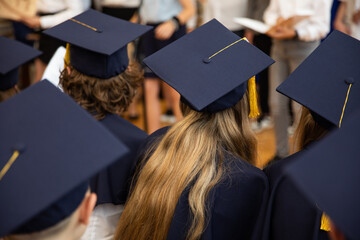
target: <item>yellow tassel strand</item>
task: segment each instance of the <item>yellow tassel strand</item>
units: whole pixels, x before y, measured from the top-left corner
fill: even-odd
[[[251,118],[255,118],[260,115],[257,102],[257,94],[256,89],[255,76],[252,77],[252,78],[248,80],[248,84],[249,100],[250,110],[249,117]],[[243,41],[243,40],[248,41],[246,38],[242,38],[230,44],[212,55],[208,58],[210,59],[214,57],[225,50],[237,43]]]
[[[1,169],[0,174],[0,182],[1,180],[5,175],[10,168],[14,162],[18,157],[20,153],[20,152],[16,150],[11,157],[4,167]]]
[[[349,85],[346,97],[345,102],[343,106],[341,117],[339,123],[339,128],[341,128],[341,125],[345,110],[348,99],[352,84],[349,84]]]
[[[257,98],[257,93],[256,89],[255,76],[252,77],[252,78],[248,80],[248,84],[249,100],[250,110],[249,117],[251,118],[255,118],[260,115],[258,107]]]
[[[68,42],[66,45],[66,51],[64,59],[64,68],[66,68],[70,63],[70,45]]]
[[[323,212],[321,219],[321,224],[320,229],[326,231],[331,231],[331,229],[330,218],[324,213]]]

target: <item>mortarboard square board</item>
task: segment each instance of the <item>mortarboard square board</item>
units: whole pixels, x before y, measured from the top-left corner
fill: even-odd
[[[4,37],[0,36],[0,90],[6,90],[11,88],[17,83],[18,79],[18,67],[27,62],[40,55],[41,55],[41,52],[20,42]]]
[[[97,121],[68,96],[64,94],[49,82],[44,80],[28,88],[9,100],[0,104],[0,172],[0,190],[1,194],[0,201],[0,236],[8,235],[43,211],[101,170],[127,153],[128,149]],[[12,157],[15,150],[20,152],[14,162],[9,161]]]
[[[52,28],[45,30],[43,33],[66,42],[70,44],[70,64],[77,70],[83,74],[100,78],[110,78],[123,72],[128,66],[127,44],[137,38],[151,29],[152,27],[133,23],[110,16],[99,12],[95,10],[90,9]]]
[[[336,126],[341,126],[341,121],[345,122],[352,111],[360,107],[360,83],[356,83],[360,81],[360,41],[338,31],[334,31],[329,36],[286,80],[276,90],[306,107],[331,123]],[[351,89],[348,90],[351,82]]]
[[[194,110],[201,111],[214,102],[237,88],[255,75],[263,70],[274,62],[270,57],[245,40],[241,39],[216,20],[214,19],[148,57],[144,59],[144,63],[160,78],[180,93],[182,97]]]
[[[327,214],[335,224],[339,228],[344,232],[348,239],[360,239],[360,230],[358,225],[360,221],[360,160],[359,162],[360,150],[359,146],[360,140],[360,111],[356,109],[356,112],[350,116],[346,125],[330,133],[322,140],[311,147],[286,169],[287,172],[297,185],[312,202],[316,202],[319,208]]]

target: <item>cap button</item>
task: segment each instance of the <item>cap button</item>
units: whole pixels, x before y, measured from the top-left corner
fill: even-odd
[[[347,77],[345,80],[346,83],[349,84],[353,84],[354,82],[354,78],[350,77]]]
[[[207,58],[203,58],[203,62],[207,64],[211,62],[211,59]]]
[[[15,151],[20,151],[18,152],[22,153],[24,152],[26,148],[24,143],[16,143],[18,144],[14,144],[12,148],[14,152]]]

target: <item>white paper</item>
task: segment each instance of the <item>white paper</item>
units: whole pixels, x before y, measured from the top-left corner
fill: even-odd
[[[295,15],[300,16],[312,16],[314,13],[314,11],[309,9],[300,9],[296,11],[295,14]]]
[[[234,22],[235,22],[241,25],[246,28],[253,30],[260,33],[265,34],[270,28],[270,26],[260,21],[248,18],[234,18]]]
[[[59,80],[61,71],[64,69],[64,59],[66,51],[66,50],[63,46],[59,47],[51,59],[45,70],[44,75],[43,73],[42,79],[47,79],[53,84],[57,87],[61,88],[59,85]]]

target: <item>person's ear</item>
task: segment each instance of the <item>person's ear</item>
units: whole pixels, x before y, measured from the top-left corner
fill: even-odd
[[[69,66],[66,66],[66,67],[67,72],[70,76],[71,70]]]
[[[346,237],[345,236],[340,229],[337,228],[334,224],[335,223],[331,223],[331,231],[328,232],[329,236],[331,240],[346,240]]]
[[[17,94],[18,92],[19,94],[20,90],[18,86],[17,85],[16,83],[14,86],[14,89]]]
[[[83,201],[80,206],[79,218],[79,222],[85,225],[87,225],[89,224],[89,220],[97,201],[97,197],[95,193],[87,193]]]

